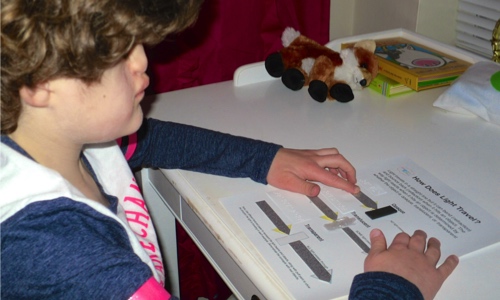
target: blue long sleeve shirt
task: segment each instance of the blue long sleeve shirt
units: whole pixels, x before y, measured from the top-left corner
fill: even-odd
[[[117,170],[99,168],[84,156],[82,158],[110,205],[109,209],[111,213],[97,209],[90,203],[79,200],[78,192],[66,192],[67,183],[52,185],[54,180],[65,181],[59,175],[39,165],[20,147],[7,136],[1,136],[0,161],[2,168],[0,175],[1,267],[1,299],[127,299],[147,280],[152,277],[152,271],[134,251],[133,242],[122,224],[112,216],[118,212],[118,197],[103,188],[106,183],[98,181],[104,171],[112,176]],[[133,169],[141,167],[176,168],[232,177],[248,177],[260,183],[266,183],[266,177],[271,163],[281,146],[274,144],[226,134],[181,124],[148,119],[143,124],[138,132],[134,152],[124,167]],[[404,279],[392,274],[376,272],[357,275],[353,282],[350,299],[423,299],[415,286]],[[124,138],[121,145],[122,153],[127,152],[131,143],[130,139]],[[12,182],[25,184],[13,187],[8,184]],[[26,165],[31,169],[18,170]]]

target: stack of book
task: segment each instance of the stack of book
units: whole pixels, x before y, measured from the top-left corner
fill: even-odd
[[[379,74],[397,82],[413,90],[418,91],[448,85],[461,75],[472,63],[467,62],[436,50],[429,46],[424,46],[402,37],[390,38],[375,40],[377,46],[375,52],[377,56],[379,65]],[[342,44],[342,48],[349,47],[354,43]],[[388,87],[392,85],[392,83],[387,82]]]

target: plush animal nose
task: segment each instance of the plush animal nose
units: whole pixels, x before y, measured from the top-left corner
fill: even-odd
[[[367,83],[366,79],[364,79],[360,81],[360,85],[364,87],[365,85],[366,87]]]

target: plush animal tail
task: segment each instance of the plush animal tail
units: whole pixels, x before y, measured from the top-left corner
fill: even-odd
[[[284,31],[281,38],[283,46],[286,47],[288,47],[296,38],[300,36],[300,32],[293,29],[294,28],[288,27],[284,30]]]

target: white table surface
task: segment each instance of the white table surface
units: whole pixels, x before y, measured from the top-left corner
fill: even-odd
[[[388,99],[368,89],[355,93],[355,99],[348,103],[331,102],[319,103],[311,99],[305,89],[296,92],[286,89],[278,79],[243,86],[235,87],[231,81],[171,92],[150,97],[144,101],[145,114],[149,117],[189,124],[229,133],[274,142],[289,148],[311,148],[336,147],[356,168],[391,157],[405,155],[455,190],[472,200],[500,220],[500,126],[486,122],[476,117],[458,115],[432,106],[433,102],[446,88],[438,88]],[[178,170],[161,170],[245,273],[268,299],[285,299],[290,297],[289,293],[255,248],[224,209],[218,199],[265,187],[248,179],[233,179]],[[492,246],[462,257],[457,269],[445,283],[435,299],[497,299],[500,270],[500,242]]]

